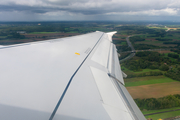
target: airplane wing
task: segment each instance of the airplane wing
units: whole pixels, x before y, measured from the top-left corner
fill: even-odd
[[[3,120],[74,120],[82,120],[86,119],[93,120],[145,120],[145,118],[141,112],[124,86],[124,83],[120,67],[116,48],[112,41],[112,36],[115,32],[108,33],[98,32],[94,32],[88,34],[65,38],[49,40],[44,41],[21,44],[6,46],[0,46],[0,119]]]

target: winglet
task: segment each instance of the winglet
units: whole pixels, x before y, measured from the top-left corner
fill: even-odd
[[[118,32],[116,31],[112,31],[114,32],[108,32],[107,34],[112,36]]]
[[[108,37],[111,42],[112,40],[112,36],[118,32],[116,31],[112,32],[105,33],[108,34]]]

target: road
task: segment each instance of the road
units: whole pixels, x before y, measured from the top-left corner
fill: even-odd
[[[131,53],[130,55],[125,58],[121,60],[120,59],[120,63],[131,58],[135,56],[135,53]]]
[[[130,37],[132,36],[128,36],[127,38],[126,36],[126,40],[128,44],[128,45],[131,49],[132,51],[130,52],[135,52],[135,50],[130,41],[129,42],[129,37]]]
[[[122,62],[131,58],[135,56],[135,52],[136,52],[133,46],[129,40],[130,39],[128,38],[132,36],[127,36],[129,37],[126,37],[126,42],[127,40],[128,45],[131,49],[133,51],[129,51],[132,53],[130,55],[125,58],[119,61]]]
[[[119,61],[122,62],[131,58],[134,57],[136,52],[149,51],[159,51],[168,50],[172,50],[168,48],[164,49],[155,49],[141,50],[135,50],[129,39],[131,37],[135,35],[131,35],[127,37],[126,36],[126,40],[129,48],[130,46],[131,50],[131,51],[120,52],[123,53],[132,53],[130,55],[125,58]]]

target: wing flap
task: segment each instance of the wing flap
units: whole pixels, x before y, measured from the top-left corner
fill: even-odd
[[[109,51],[110,47],[110,42],[109,41],[105,39],[106,40],[103,40],[96,50],[94,54],[91,59],[96,62],[107,68],[108,60]]]
[[[107,73],[96,68],[91,67],[91,70],[93,74],[94,78],[94,79],[99,90],[100,94],[102,98],[102,101],[103,103],[108,105],[122,110],[128,112],[125,107],[122,100],[120,99],[116,89],[115,88],[110,78]]]

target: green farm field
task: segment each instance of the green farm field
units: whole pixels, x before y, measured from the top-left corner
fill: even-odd
[[[142,112],[144,115],[149,114],[160,112],[168,111],[173,110],[180,109],[180,107],[176,107],[167,109],[153,110],[142,110]],[[173,116],[172,115],[172,117],[173,117]]]
[[[126,45],[128,43],[124,42],[121,42],[120,46],[121,45]]]
[[[147,26],[148,28],[153,29],[163,29],[167,30],[168,29],[164,27],[152,26]]]
[[[128,75],[132,74],[136,74],[145,73],[152,72],[161,71],[158,69],[143,69],[140,71],[133,71],[128,69],[123,66],[121,66],[122,71]]]
[[[170,57],[169,58],[170,60],[175,61],[177,59]],[[164,53],[164,55],[168,57],[168,53]],[[178,53],[172,52],[170,53],[176,54]],[[179,56],[180,56],[180,55],[179,54]]]
[[[0,38],[6,38],[8,36],[0,36]]]
[[[162,113],[153,115],[145,116],[147,118],[152,118],[150,119],[155,120],[162,119],[169,118],[173,117],[178,116],[180,115],[180,111],[171,111],[173,112]]]
[[[163,42],[159,41],[152,41],[154,42],[150,41],[143,41],[139,42],[136,42],[136,44],[145,44],[158,46],[165,47],[173,47],[178,45],[170,44],[163,44]]]
[[[121,69],[125,72],[140,73],[144,72],[157,71],[161,71],[158,69],[150,69],[146,68],[148,69],[143,69],[140,71],[134,71],[130,70],[123,66],[121,66]]]
[[[127,87],[136,86],[147,85],[152,84],[163,83],[176,82],[170,78],[163,76],[148,76],[146,77],[141,77],[129,78],[125,79],[125,86]]]
[[[148,118],[152,118],[154,120],[160,119],[161,117],[161,119],[173,117],[178,116],[180,115],[180,111],[173,111],[174,112],[159,113],[161,114],[148,115],[144,117]],[[173,110],[180,109],[180,107],[177,107],[173,108],[166,109],[156,110],[152,110],[146,111],[148,110],[144,111],[146,110],[142,111],[142,112],[144,115],[154,113],[168,111]]]
[[[58,32],[32,32],[28,34],[43,34],[56,33],[60,33]]]
[[[168,95],[179,94],[180,94],[180,82],[165,82],[167,83],[162,83],[154,84],[144,85],[136,86],[126,87],[130,94],[132,95],[133,99],[140,98],[140,99],[147,98],[158,98],[163,97]]]
[[[142,71],[137,71],[133,73],[141,73],[148,72],[153,71],[151,72],[157,71],[161,71],[158,69],[142,69]]]

